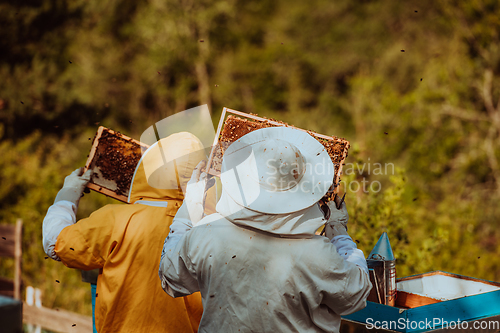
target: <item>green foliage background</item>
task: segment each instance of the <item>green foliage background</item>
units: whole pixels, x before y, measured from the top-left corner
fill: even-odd
[[[419,0],[398,1],[384,0],[238,1],[149,0],[139,3],[121,0],[100,2],[55,0],[29,0],[21,2],[0,1],[0,222],[13,224],[18,217],[24,220],[23,273],[24,283],[43,289],[43,305],[91,314],[89,286],[80,281],[80,273],[45,258],[41,244],[41,225],[45,213],[67,174],[77,167],[83,165],[98,123],[137,138],[147,127],[165,117],[194,106],[209,104],[215,124],[223,106],[278,119],[318,132],[347,138],[353,144],[345,167],[357,170],[343,176],[350,216],[350,233],[367,255],[383,231],[388,231],[398,262],[398,276],[441,270],[492,280],[500,280],[499,244],[500,147],[500,5],[497,1]],[[81,201],[79,218],[111,200],[92,193]],[[393,164],[395,171],[380,176],[361,167],[370,163]],[[364,180],[382,187],[370,186],[366,192],[349,190],[349,186]],[[0,274],[12,274],[12,261],[2,260]]]

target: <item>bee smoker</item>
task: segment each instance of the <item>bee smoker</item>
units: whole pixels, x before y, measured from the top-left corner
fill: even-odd
[[[384,232],[379,239],[377,243],[367,258],[367,263],[369,271],[370,280],[373,286],[369,296],[367,300],[374,302],[391,306],[395,306],[396,294],[396,261],[386,232]]]

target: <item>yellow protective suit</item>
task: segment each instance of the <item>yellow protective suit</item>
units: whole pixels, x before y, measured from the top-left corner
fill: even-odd
[[[149,149],[139,163],[135,173],[129,197],[129,205],[107,205],[75,224],[64,228],[57,238],[55,252],[67,267],[85,270],[100,268],[100,273],[98,278],[95,316],[98,333],[113,332],[145,332],[149,333],[162,332],[197,332],[203,310],[199,293],[182,298],[175,299],[166,294],[162,289],[158,275],[158,270],[163,243],[169,232],[169,227],[183,199],[183,193],[180,187],[184,187],[191,175],[194,167],[205,157],[199,140],[189,133],[178,133],[161,140]],[[157,202],[168,201],[167,207],[156,207],[151,205]],[[164,189],[152,188],[147,181],[161,184]],[[166,156],[170,158],[176,158],[175,162],[164,164]]]

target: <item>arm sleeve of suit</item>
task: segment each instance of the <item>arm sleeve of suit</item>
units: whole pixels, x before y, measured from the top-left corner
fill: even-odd
[[[326,278],[319,279],[316,283],[318,289],[323,290],[321,303],[326,305],[338,315],[346,315],[363,309],[366,305],[366,300],[371,289],[371,285],[368,274],[365,270],[349,260],[340,258],[336,259],[332,257],[330,262],[324,265],[327,267]]]
[[[335,245],[337,249],[337,252],[343,259],[356,265],[361,269],[368,274],[368,269],[364,254],[361,250],[357,249],[357,247],[350,236],[346,235],[341,235],[333,237],[331,243]]]
[[[84,270],[102,268],[107,257],[118,243],[112,241],[114,221],[115,217],[112,205],[106,206],[98,210],[85,219],[83,219],[75,223],[76,218],[74,211],[70,211],[66,201],[60,201],[51,207],[44,221],[44,246],[49,255],[53,254],[68,267]],[[63,206],[59,207],[62,202]]]
[[[176,217],[170,228],[170,232],[165,240],[160,262],[159,273],[162,287],[166,293],[173,297],[179,297],[189,295],[199,290],[196,274],[195,270],[189,256],[189,233],[192,228],[191,222],[186,219]]]
[[[49,209],[43,221],[42,230],[42,242],[45,253],[54,260],[61,261],[54,249],[59,235],[64,228],[71,226],[76,223],[76,205],[70,201],[62,200],[53,204]]]

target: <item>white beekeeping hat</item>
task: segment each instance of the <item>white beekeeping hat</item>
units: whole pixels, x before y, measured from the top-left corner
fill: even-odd
[[[334,166],[329,155],[323,145],[305,131],[286,127],[273,127],[256,130],[247,134],[230,145],[224,154],[221,173],[221,181],[225,192],[236,202],[242,206],[258,212],[273,214],[282,214],[294,212],[310,207],[321,199],[333,183],[334,173]]]

